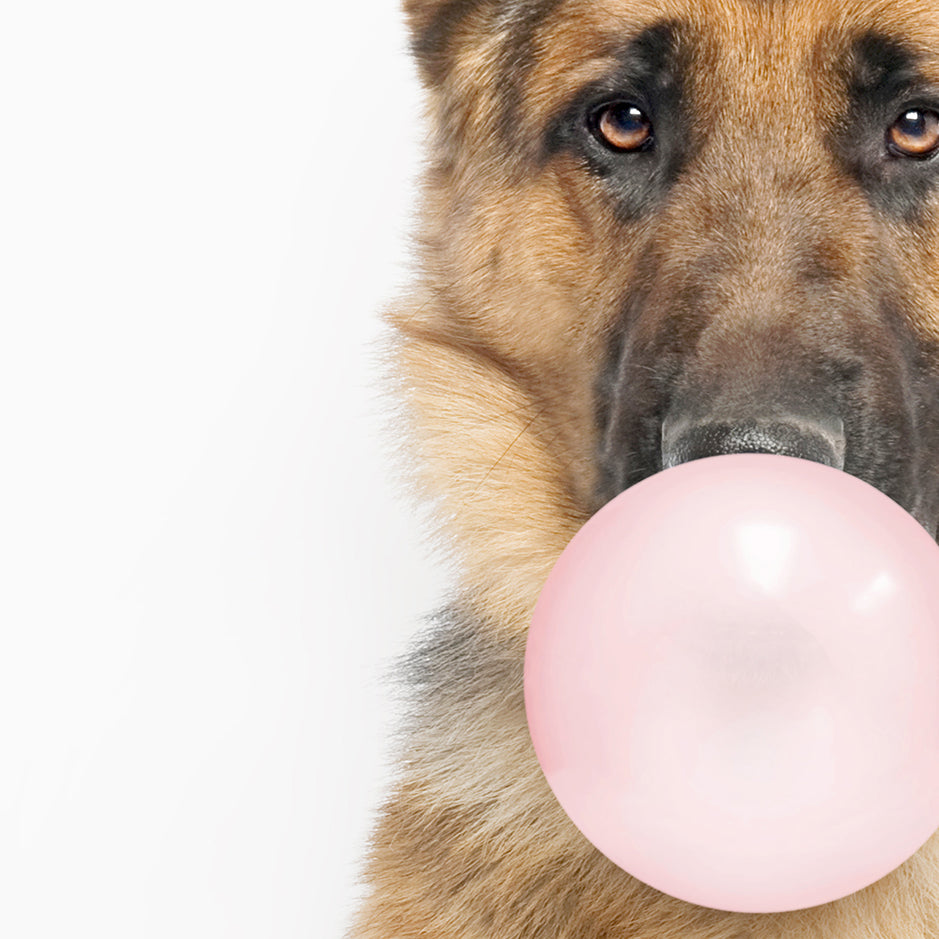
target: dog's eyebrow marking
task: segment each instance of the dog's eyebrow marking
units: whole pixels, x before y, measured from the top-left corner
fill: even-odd
[[[864,34],[856,39],[851,48],[849,90],[853,97],[872,99],[888,104],[907,89],[923,83],[926,79],[918,69],[921,56],[902,40],[873,31]]]

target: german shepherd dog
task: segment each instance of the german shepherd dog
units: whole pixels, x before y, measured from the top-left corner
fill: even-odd
[[[402,737],[400,770],[373,832],[364,872],[367,893],[349,934],[361,939],[939,939],[939,835],[883,879],[841,900],[786,913],[742,914],[701,907],[661,894],[615,866],[586,841],[555,802],[533,754],[524,713],[522,671],[526,629],[539,591],[564,546],[591,515],[623,489],[673,464],[709,455],[747,451],[787,454],[833,465],[880,488],[935,535],[939,518],[939,0],[405,0],[405,11],[428,103],[430,148],[423,189],[418,283],[389,316],[404,450],[421,498],[430,504],[458,575],[452,601],[416,646],[405,670],[412,703]]]

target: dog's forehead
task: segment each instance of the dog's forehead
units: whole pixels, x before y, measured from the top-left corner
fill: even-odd
[[[939,0],[837,0],[604,0],[545,0],[539,5],[526,4],[522,40],[536,49],[533,85],[552,81],[569,85],[614,66],[620,53],[635,39],[657,28],[668,27],[670,37],[686,56],[709,59],[707,64],[741,72],[748,80],[783,77],[785,71],[819,75],[819,66],[833,66],[861,40],[869,36],[904,48],[915,58],[918,71],[928,80],[939,81]]]
[[[542,0],[538,3],[519,4],[515,12],[523,21],[538,17],[544,22],[565,20],[568,26],[581,24],[587,36],[610,29],[631,31],[657,21],[682,22],[725,34],[737,46],[758,42],[773,34],[781,40],[778,29],[781,24],[793,31],[788,37],[794,41],[834,28],[848,32],[865,27],[895,32],[911,40],[919,39],[927,46],[934,43],[939,36],[939,4],[934,0]],[[751,32],[742,33],[740,27],[749,27]]]

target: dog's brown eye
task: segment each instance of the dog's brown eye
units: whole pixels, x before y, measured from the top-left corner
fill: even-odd
[[[635,151],[647,145],[652,140],[652,124],[641,109],[631,103],[617,102],[602,107],[595,113],[594,120],[595,131],[601,141],[617,151]]]
[[[925,157],[939,149],[939,112],[916,108],[904,112],[889,129],[888,136],[889,143],[894,152],[910,157]]]

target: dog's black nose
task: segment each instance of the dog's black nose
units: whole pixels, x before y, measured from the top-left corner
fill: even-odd
[[[663,469],[704,457],[741,453],[763,453],[798,457],[842,469],[844,464],[845,437],[842,421],[792,421],[772,420],[763,422],[759,421],[731,422],[715,421],[682,426],[676,421],[666,421],[662,432],[662,453]]]

